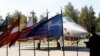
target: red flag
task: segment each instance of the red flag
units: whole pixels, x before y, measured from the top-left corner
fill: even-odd
[[[23,28],[22,32],[21,30],[20,39],[27,37],[25,35],[25,33],[30,31],[32,26],[35,25],[33,23],[33,19],[29,19],[29,21],[25,27],[26,28]]]
[[[48,19],[45,19],[48,17],[45,18],[39,22],[35,24],[33,24],[33,19],[30,19],[29,23],[28,23],[24,29],[22,31],[20,37],[20,39],[26,39],[24,38],[28,39],[26,35],[29,33],[30,33],[31,30],[39,24],[44,21]],[[43,36],[34,36],[30,39],[34,39],[32,38],[37,39],[43,39],[45,37]]]
[[[16,41],[16,40],[21,39],[19,40],[25,39],[26,41],[25,37],[24,33],[25,34],[27,29],[31,28],[33,25],[33,19],[30,19],[28,23],[26,25],[22,30],[20,33],[20,34],[17,38],[13,39],[9,45],[9,46],[13,45]]]
[[[7,31],[5,31],[3,37],[5,36],[5,39],[4,37],[0,43],[0,46],[3,46],[9,43],[14,39],[17,38],[17,37],[19,33],[19,28],[18,30],[19,23],[19,19],[17,20],[9,27]]]

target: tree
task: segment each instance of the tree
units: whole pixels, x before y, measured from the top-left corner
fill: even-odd
[[[78,21],[83,27],[87,28],[87,31],[89,27],[88,26],[88,21],[87,23],[88,15],[88,7],[86,6],[82,8],[80,13]]]
[[[95,26],[96,24],[96,20],[95,13],[92,6],[90,6],[89,9],[88,22],[89,25],[88,26],[92,27],[93,26],[97,27]],[[90,29],[91,31],[91,28]]]
[[[78,12],[79,14],[78,10],[74,9],[73,5],[69,2],[68,5],[65,6],[64,12],[64,16],[70,16],[77,24],[78,22]]]
[[[95,15],[94,17],[95,13],[91,5],[89,8],[86,6],[82,8],[79,16],[79,20],[78,20],[80,24],[86,28],[89,32],[91,31],[91,27],[94,26],[95,26]]]
[[[9,17],[9,24],[12,24],[17,18],[18,20],[18,13],[20,16],[20,29],[22,29],[27,22],[27,18],[26,20],[27,17],[23,14],[20,12],[16,10],[12,15],[8,15]]]
[[[33,11],[29,13],[33,16],[30,17],[34,20],[33,21],[34,24],[37,23],[38,20],[37,19],[36,15],[34,11]]]
[[[8,20],[8,25],[11,25],[12,24],[14,20],[13,21],[12,14],[11,16],[9,12],[6,17]]]
[[[96,21],[96,28],[99,33],[100,31],[100,12]]]

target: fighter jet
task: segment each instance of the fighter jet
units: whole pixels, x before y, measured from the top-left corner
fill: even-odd
[[[87,35],[88,33],[86,29],[73,21],[71,17],[63,17],[63,30],[64,36],[69,36],[69,35],[73,37],[79,37]]]
[[[64,37],[67,36],[76,37],[80,37],[85,35],[88,34],[88,33],[85,28],[84,28],[78,24],[75,23],[72,19],[73,18],[67,17],[63,17],[63,31]],[[38,40],[42,40],[43,39],[39,39],[42,38],[45,39],[47,37],[45,36],[38,36],[40,37],[36,37]],[[39,49],[40,49],[40,45],[41,41],[40,41],[37,46],[38,48]],[[60,44],[57,44],[57,47],[60,48]],[[61,38],[61,37],[60,36],[60,38]],[[35,38],[35,37],[34,37],[34,38]],[[43,37],[44,37],[44,38],[43,38]]]
[[[85,28],[78,24],[74,22],[72,18],[68,16],[67,17],[63,17],[63,34],[64,34],[63,38],[67,37],[72,38],[68,40],[73,41],[70,43],[74,44],[74,40],[70,40],[73,38],[74,39],[75,38],[81,38],[82,36],[82,38],[87,36],[89,34],[87,30]],[[57,45],[57,48],[61,48],[59,47],[64,45],[62,45],[63,41],[62,43],[62,38],[61,36]],[[79,39],[76,40],[78,41]]]

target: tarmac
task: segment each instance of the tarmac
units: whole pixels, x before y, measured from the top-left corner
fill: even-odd
[[[20,53],[22,54],[20,56],[48,56],[48,48],[47,47],[42,47],[40,50],[36,49],[34,53],[34,47],[33,46],[21,46],[21,49],[20,49],[21,52]],[[87,49],[86,47],[79,47],[78,48],[74,46],[69,46],[64,48],[64,53],[65,53],[65,56],[89,56],[89,49]],[[8,48],[8,56],[19,56],[19,47],[18,46],[12,46],[11,48]],[[51,47],[49,49],[50,49],[49,52],[50,55],[49,56],[63,56],[63,51],[54,47]],[[7,49],[6,49],[6,46],[5,47],[0,48],[0,56],[7,56],[7,52],[6,52]],[[77,51],[78,51],[78,52]],[[35,53],[35,54],[34,54]]]

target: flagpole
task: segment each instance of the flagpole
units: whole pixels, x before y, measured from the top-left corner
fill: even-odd
[[[21,56],[21,53],[20,46],[21,48],[20,43],[21,45],[20,41],[21,40],[18,41],[19,47],[19,56]],[[18,31],[20,31],[20,17],[21,19],[19,12],[18,14],[19,26]],[[20,35],[20,33],[17,34],[19,35],[18,38]]]
[[[62,23],[62,46],[63,56],[65,56],[64,45],[64,39],[63,28],[63,17],[62,8],[61,6],[61,11]]]
[[[77,38],[78,42],[77,40],[77,56],[78,56],[78,46],[79,38]]]
[[[49,47],[49,36],[48,39],[48,56],[50,56]]]
[[[35,49],[35,39],[33,39],[34,51],[34,56],[36,56],[36,55],[35,52],[36,54]]]
[[[8,45],[6,45],[6,56],[8,56]]]
[[[47,38],[48,40],[47,39],[48,45],[48,56],[50,56],[49,47],[49,36]],[[47,20],[48,18],[48,9],[47,11]],[[48,30],[48,35],[49,35],[49,31]],[[49,30],[49,25],[48,28]]]
[[[8,56],[8,45],[6,45],[6,56]],[[9,17],[7,15],[6,20],[8,20]],[[8,29],[8,23],[7,21],[7,26],[6,29]]]
[[[18,41],[19,43],[19,56],[21,56],[20,45],[20,41]]]
[[[35,49],[35,39],[33,37],[33,42],[34,50],[33,48],[34,52],[34,56],[36,56],[35,52],[36,54]],[[35,20],[33,20],[34,16],[32,15],[35,13],[31,12],[32,16],[31,20],[32,18],[32,22],[33,21]],[[33,24],[34,26],[34,22],[33,22]],[[35,22],[35,24],[36,24],[36,23]]]

